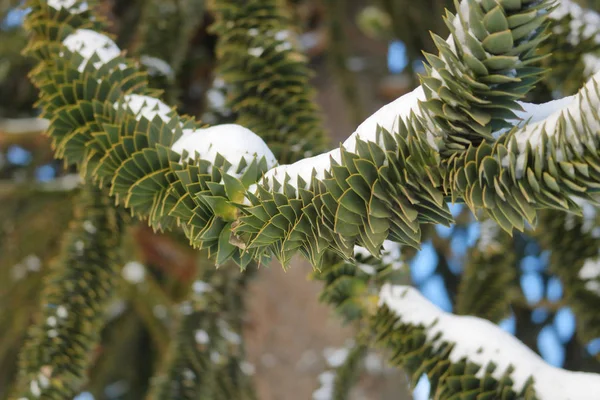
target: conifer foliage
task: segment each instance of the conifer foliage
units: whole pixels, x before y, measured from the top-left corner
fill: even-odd
[[[56,157],[77,170],[85,182],[74,222],[45,287],[41,322],[32,328],[23,352],[17,398],[71,399],[83,386],[105,310],[113,292],[125,211],[159,231],[183,231],[191,246],[204,251],[219,270],[203,274],[200,292],[180,315],[177,333],[150,396],[154,398],[255,398],[244,368],[240,318],[246,277],[227,273],[232,262],[247,272],[274,259],[286,267],[298,253],[314,265],[315,278],[325,283],[321,299],[334,307],[346,322],[355,323],[360,332],[351,356],[337,371],[335,398],[345,398],[367,349],[375,343],[390,354],[390,363],[405,369],[414,384],[424,373],[430,378],[432,399],[545,399],[552,395],[591,400],[600,390],[600,376],[590,373],[577,373],[550,367],[521,343],[482,318],[497,322],[505,316],[513,299],[502,289],[515,281],[515,259],[501,254],[513,244],[512,233],[540,225],[554,234],[541,231],[539,242],[556,251],[551,269],[563,281],[586,342],[600,335],[595,310],[598,272],[597,241],[589,231],[572,240],[560,230],[566,223],[551,215],[582,214],[582,208],[599,205],[593,194],[600,186],[600,73],[589,74],[575,95],[543,105],[523,102],[547,72],[549,49],[541,44],[555,35],[547,26],[569,26],[578,14],[565,12],[551,20],[554,9],[571,3],[546,0],[456,0],[443,19],[451,35],[446,39],[433,34],[435,53],[425,53],[426,65],[419,87],[368,117],[339,147],[325,154],[325,133],[309,82],[310,72],[283,0],[209,0],[205,8],[215,16],[217,78],[225,82],[226,104],[238,123],[207,126],[164,103],[137,61],[128,57],[103,30],[107,27],[90,0],[29,0],[25,25],[30,37],[25,53],[39,62],[29,76],[39,91],[39,101]],[[464,203],[487,229],[471,256],[458,291],[457,312],[478,317],[457,316],[440,311],[410,288],[397,285],[406,279],[399,249],[417,249],[433,235],[432,225],[450,226],[456,222],[448,203]],[[575,58],[594,50],[594,36],[585,35],[581,45],[570,43]],[[201,11],[184,31],[187,38]]]

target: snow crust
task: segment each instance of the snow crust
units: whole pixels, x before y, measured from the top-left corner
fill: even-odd
[[[405,264],[401,259],[401,251],[402,245],[390,240],[385,240],[382,247],[381,256],[381,262],[385,265],[390,265],[394,271],[404,268]],[[372,256],[370,252],[364,247],[356,245],[354,248],[354,257],[360,256],[363,258],[367,258]],[[359,263],[357,266],[366,273],[371,275],[375,273],[375,269],[371,265]]]
[[[578,274],[579,279],[583,280],[585,283],[584,285],[585,289],[600,296],[600,257],[597,257],[586,259]]]
[[[402,96],[390,103],[382,107],[359,125],[354,133],[343,142],[343,146],[350,151],[355,151],[357,137],[364,141],[377,142],[376,138],[377,128],[379,126],[388,131],[393,133],[398,127],[399,118],[406,122],[411,112],[419,114],[418,109],[419,101],[424,101],[427,99],[421,85],[412,91]]]
[[[150,121],[151,121],[158,115],[166,124],[172,118],[167,115],[173,111],[168,105],[153,97],[142,95],[132,94],[124,96],[124,102],[122,106],[127,107],[135,116],[136,120],[140,121],[142,117]],[[119,103],[113,105],[116,110],[119,106]]]
[[[172,145],[172,150],[182,155],[184,150],[187,151],[189,159],[193,159],[197,153],[201,159],[214,163],[218,153],[229,161],[232,165],[230,170],[232,173],[236,171],[242,158],[249,164],[255,158],[259,159],[264,156],[267,162],[268,168],[272,168],[277,164],[277,160],[266,144],[260,137],[250,130],[240,125],[234,124],[224,124],[203,129],[199,129],[192,131],[184,130],[184,135]]]
[[[47,2],[48,6],[57,10],[66,9],[72,14],[79,14],[84,12],[89,9],[87,2],[78,2],[78,0],[48,0]]]
[[[516,114],[522,121],[514,121],[516,127],[521,128],[510,140],[516,142],[518,150],[516,170],[517,178],[521,178],[524,174],[525,164],[525,153],[528,143],[542,158],[550,150],[542,148],[542,137],[545,132],[550,139],[559,139],[555,136],[560,132],[559,125],[564,118],[564,130],[565,138],[574,152],[581,153],[587,145],[592,149],[596,149],[595,139],[600,132],[600,121],[597,108],[600,103],[600,98],[597,91],[600,83],[600,72],[597,72],[576,95],[538,105],[525,103],[520,103],[525,110]],[[572,158],[571,150],[567,147],[567,155],[557,151],[556,158],[558,162]],[[509,159],[507,155],[501,162],[504,167],[509,166]]]
[[[444,342],[456,344],[448,357],[453,363],[465,358],[483,367],[477,375],[482,376],[486,365],[492,361],[498,366],[493,374],[494,378],[500,378],[510,365],[515,371],[510,375],[514,382],[513,387],[517,392],[522,389],[531,376],[534,380],[534,387],[538,398],[546,400],[589,400],[596,399],[600,390],[600,374],[567,371],[550,365],[517,339],[487,320],[469,316],[457,316],[442,311],[423,297],[414,287],[386,284],[381,288],[379,306],[385,305],[399,317],[402,323],[427,327],[427,340],[435,345]]]
[[[411,113],[419,114],[419,102],[427,99],[421,86],[381,108],[358,126],[354,133],[347,138],[341,145],[350,152],[356,151],[357,137],[364,141],[377,143],[376,135],[378,126],[393,133],[398,126],[399,118],[406,122]],[[282,184],[286,174],[291,178],[289,184],[298,190],[297,178],[301,177],[306,183],[306,190],[310,184],[311,178],[314,170],[317,179],[324,179],[325,171],[329,171],[332,165],[331,160],[341,163],[341,150],[337,148],[329,152],[301,160],[292,164],[279,166],[265,174],[265,178],[269,186],[273,188],[274,178]],[[431,139],[430,144],[435,145]],[[378,145],[384,145],[381,141]]]
[[[170,78],[174,78],[174,71],[170,64],[164,60],[159,58],[146,55],[142,55],[140,58],[140,62],[148,68],[148,73],[151,75],[162,75]]]
[[[67,36],[62,42],[71,52],[78,53],[83,57],[83,61],[78,67],[78,71],[83,72],[86,65],[93,55],[97,54],[100,59],[99,62],[94,63],[94,67],[98,68],[110,61],[119,56],[121,52],[118,46],[108,37],[95,31],[86,29],[77,29],[74,33]]]
[[[145,278],[145,274],[146,274],[144,265],[136,261],[131,261],[126,263],[122,270],[122,275],[125,280],[133,284],[137,284],[143,282]]]
[[[600,57],[594,54],[589,53],[583,55],[582,59],[584,64],[584,76],[588,77],[593,75],[600,71]]]

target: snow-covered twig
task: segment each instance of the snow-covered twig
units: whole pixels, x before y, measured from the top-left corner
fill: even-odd
[[[479,372],[482,376],[486,366],[493,362],[496,366],[493,376],[499,380],[511,366],[514,369],[510,376],[513,381],[513,387],[518,393],[532,377],[537,397],[541,399],[568,400],[591,400],[596,398],[600,392],[600,374],[569,371],[551,366],[521,342],[489,321],[474,317],[452,315],[441,310],[424,298],[414,287],[387,284],[381,289],[379,307],[386,306],[398,317],[400,324],[426,328],[427,342],[437,348],[443,343],[451,343],[453,347],[449,355],[449,360],[454,363],[466,360],[482,367]]]

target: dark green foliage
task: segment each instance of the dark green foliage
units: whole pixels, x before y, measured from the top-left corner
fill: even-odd
[[[544,248],[551,251],[549,270],[558,276],[563,284],[565,299],[577,317],[577,337],[584,345],[600,336],[600,317],[596,311],[596,305],[600,299],[600,291],[593,282],[598,282],[598,278],[590,278],[580,274],[586,262],[597,263],[600,240],[589,228],[583,229],[584,222],[582,218],[562,213],[550,212],[545,212],[541,214],[536,237]]]
[[[214,12],[216,20],[211,30],[218,35],[217,52],[218,65],[215,72],[228,84],[228,106],[238,117],[236,122],[261,136],[281,163],[290,163],[325,150],[326,140],[320,116],[313,99],[315,95],[308,82],[311,75],[304,55],[300,53],[296,33],[291,30],[290,19],[282,0],[209,0],[210,9]]]
[[[379,308],[372,320],[372,327],[377,341],[380,346],[388,349],[392,354],[391,363],[395,365],[402,365],[404,369],[410,376],[411,381],[415,385],[423,373],[427,375],[431,384],[431,397],[437,399],[446,399],[467,398],[481,400],[504,399],[514,399],[537,400],[531,381],[524,387],[521,393],[516,393],[512,388],[512,381],[510,377],[510,371],[506,371],[501,379],[496,379],[492,376],[495,366],[491,364],[484,366],[477,365],[467,360],[452,363],[449,359],[449,355],[452,350],[453,344],[449,343],[434,343],[428,337],[428,327],[417,326],[404,322],[393,312],[385,306]],[[483,367],[484,369],[482,376],[475,376]]]
[[[464,151],[471,145],[477,146],[484,141],[493,142],[492,132],[510,126],[505,120],[515,115],[511,112],[520,108],[516,101],[524,96],[541,77],[543,69],[531,66],[542,57],[535,54],[535,48],[545,39],[544,28],[551,1],[543,0],[532,0],[505,2],[468,0],[462,6],[455,0],[456,16],[448,11],[444,20],[451,33],[451,39],[447,41],[434,34],[433,38],[439,54],[425,54],[429,64],[426,68],[427,74],[421,78],[428,100],[424,105],[438,130],[445,136],[442,154],[449,156]]]
[[[226,400],[231,399],[254,400],[255,397],[243,356],[243,344],[241,340],[242,317],[244,312],[242,297],[248,278],[253,274],[249,271],[242,274],[231,264],[217,269],[207,268],[195,283],[189,300],[180,305],[181,319],[176,338],[172,344],[164,375],[156,378],[154,393],[149,396],[154,400],[189,399],[205,399]]]
[[[498,323],[510,313],[510,304],[514,300],[511,295],[511,286],[516,278],[516,261],[513,239],[505,232],[501,231],[493,221],[488,220],[481,223],[481,236],[476,246],[470,250],[457,293],[456,304],[456,314],[477,316]]]
[[[107,189],[116,201],[157,230],[181,227],[193,247],[204,249],[218,266],[232,260],[244,269],[253,261],[266,262],[274,255],[285,267],[298,252],[319,269],[316,276],[326,284],[321,299],[335,306],[346,320],[363,322],[374,312],[377,289],[383,282],[398,278],[396,270],[372,258],[366,260],[374,273],[366,273],[355,261],[355,246],[362,246],[375,257],[380,257],[385,239],[418,249],[425,225],[454,223],[447,201],[465,202],[474,213],[482,210],[506,232],[536,224],[538,209],[547,208],[580,212],[574,195],[593,201],[589,193],[599,187],[598,130],[600,95],[596,81],[592,81],[578,94],[574,115],[563,114],[556,123],[541,129],[539,142],[523,143],[530,128],[510,125],[521,100],[540,79],[543,69],[531,65],[543,58],[536,51],[545,36],[544,29],[551,2],[546,0],[457,1],[458,17],[448,12],[446,22],[452,34],[448,41],[433,36],[439,55],[427,54],[429,65],[422,79],[425,97],[389,130],[378,127],[369,140],[357,138],[354,146],[330,154],[330,167],[294,182],[284,172],[261,181],[269,169],[265,156],[237,164],[220,156],[216,160],[190,159],[171,150],[177,139],[201,126],[197,122],[174,111],[160,113],[157,95],[133,61],[120,55],[103,64],[97,54],[80,72],[81,55],[67,50],[60,42],[78,28],[103,30],[103,23],[90,11],[74,14],[49,8],[44,0],[32,1],[26,26],[32,34],[27,53],[41,61],[31,76],[39,90],[43,116],[53,121],[49,133],[58,156],[77,168],[86,180]],[[210,4],[217,20],[212,30],[218,35],[218,74],[227,84],[228,103],[240,123],[262,136],[281,162],[295,161],[324,148],[323,132],[308,84],[308,68],[295,43],[283,5],[276,1],[215,1]],[[241,351],[222,333],[228,329],[239,334],[243,277],[215,273],[205,278],[215,290],[198,299],[182,317],[164,376],[158,382],[155,398],[253,398],[240,367]],[[451,343],[434,344],[427,336],[427,327],[410,325],[383,306],[371,320],[378,342],[392,352],[394,364],[404,366],[415,382],[425,372],[431,379],[435,398],[535,399],[531,383],[515,394],[508,370],[500,380],[492,378],[492,365],[478,366],[467,360],[450,362]],[[498,320],[505,314],[510,297],[501,290],[515,277],[511,259],[501,257],[510,239],[503,236],[500,247],[475,252],[462,284],[458,310]],[[23,379],[45,385],[48,368],[35,360]],[[339,395],[346,391],[357,361],[363,353],[362,348],[350,357],[348,367],[340,376]],[[570,298],[584,317],[589,304],[576,282]],[[131,95],[142,96],[146,113],[128,104]],[[210,348],[196,341],[197,330],[204,330],[211,341]],[[69,382],[69,397],[82,380],[79,369],[76,382]],[[68,290],[57,283],[55,290],[64,297]],[[477,275],[486,263],[484,274],[485,289]],[[70,272],[81,276],[86,273],[68,266]],[[97,201],[109,201],[103,191]],[[485,367],[483,376],[474,374]]]
[[[79,199],[75,218],[64,239],[62,251],[49,275],[42,298],[43,308],[39,323],[31,328],[28,341],[22,355],[22,367],[20,373],[19,397],[30,399],[36,398],[55,399],[72,398],[86,381],[86,372],[92,359],[92,353],[99,340],[99,332],[103,325],[105,309],[114,292],[115,280],[118,270],[121,224],[116,211],[110,206],[108,196],[100,190],[88,186]]]

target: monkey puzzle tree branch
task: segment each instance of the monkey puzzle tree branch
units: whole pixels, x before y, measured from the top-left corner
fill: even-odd
[[[74,220],[64,239],[62,251],[47,279],[42,297],[43,309],[39,323],[30,328],[29,338],[22,355],[22,367],[20,373],[18,389],[20,398],[32,399],[37,398],[57,399],[72,398],[86,381],[86,372],[92,360],[91,354],[98,341],[107,305],[115,288],[121,228],[119,218],[104,192],[88,185],[81,195]]]

